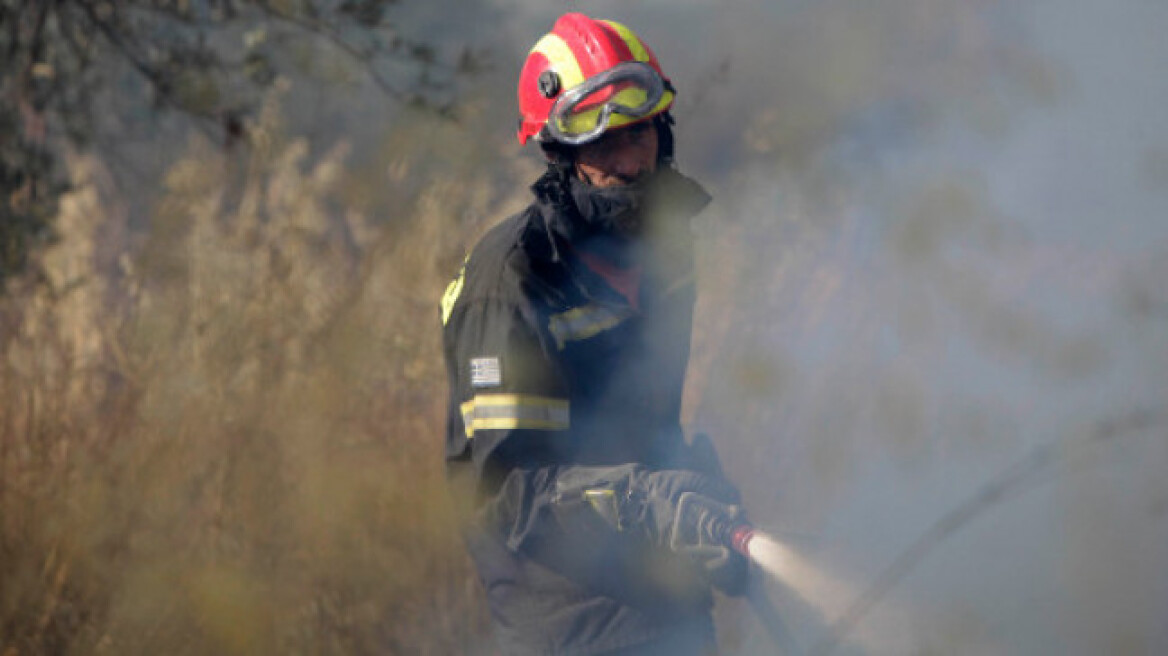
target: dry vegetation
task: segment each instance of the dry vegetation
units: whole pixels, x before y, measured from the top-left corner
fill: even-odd
[[[439,453],[445,394],[435,303],[475,224],[499,209],[485,184],[435,175],[386,202],[399,213],[390,220],[370,215],[376,205],[359,201],[387,169],[365,181],[345,167],[345,147],[312,159],[304,142],[284,137],[276,111],[267,111],[248,147],[228,154],[197,140],[169,172],[144,240],[110,259],[111,231],[128,233],[125,206],[109,193],[100,162],[77,156],[69,162],[76,189],[64,199],[58,226],[63,239],[45,255],[46,280],[13,285],[0,313],[0,653],[222,654],[241,653],[470,653],[486,626],[476,585],[450,517]],[[408,178],[403,159],[391,173]]]

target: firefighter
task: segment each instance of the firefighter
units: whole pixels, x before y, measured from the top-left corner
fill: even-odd
[[[465,504],[467,545],[483,584],[501,654],[716,654],[712,610],[712,587],[734,594],[744,587],[747,565],[713,529],[741,519],[737,490],[722,475],[707,441],[686,442],[679,419],[695,292],[690,220],[709,203],[708,194],[674,168],[671,108],[676,92],[649,47],[625,25],[572,13],[563,15],[529,53],[519,78],[519,142],[536,141],[548,161],[547,170],[531,187],[535,199],[524,211],[494,227],[479,241],[445,292],[441,309],[449,391],[446,461],[453,492]]]

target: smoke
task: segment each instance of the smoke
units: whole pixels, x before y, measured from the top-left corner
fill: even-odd
[[[1164,3],[892,1],[624,3],[597,0],[569,8],[628,23],[652,45],[680,92],[676,109],[680,167],[712,188],[716,201],[702,224],[702,287],[685,415],[691,427],[711,433],[757,524],[818,533],[817,544],[783,553],[801,577],[793,595],[771,589],[800,644],[816,644],[836,616],[935,524],[1002,472],[1044,446],[1076,441],[1101,422],[1142,408],[1163,409],[1168,388],[1168,294],[1168,187],[1164,173],[1168,140],[1167,46],[1158,28],[1168,20]],[[860,622],[846,653],[1061,653],[1160,652],[1168,648],[1168,487],[1160,474],[1168,458],[1163,422],[1084,448],[1033,475],[1024,492],[988,509],[915,562]],[[517,0],[496,0],[513,66],[500,53],[500,102],[512,107],[513,75],[528,47],[565,7]],[[741,640],[744,654],[761,643],[755,631]]]
[[[438,35],[490,49],[493,65],[477,79],[455,142],[522,165],[499,172],[495,183],[523,190],[539,164],[538,154],[513,142],[515,78],[529,47],[565,9],[622,21],[634,28],[655,50],[679,91],[676,108],[679,166],[711,189],[716,200],[700,225],[701,290],[684,418],[692,430],[710,432],[759,525],[817,533],[817,542],[784,552],[796,582],[770,590],[799,643],[817,645],[841,613],[938,521],[1004,470],[1041,446],[1074,439],[1102,419],[1164,404],[1168,385],[1167,331],[1168,154],[1168,48],[1160,33],[1168,8],[1157,2],[846,0],[644,1],[592,0],[568,5],[521,0],[491,0],[450,11],[441,2],[415,8],[409,19]],[[1080,451],[1037,474],[1025,492],[986,511],[917,561],[875,604],[837,651],[849,653],[1058,653],[1159,652],[1168,647],[1168,540],[1165,429],[1159,424]],[[767,642],[738,612],[719,627],[748,655]]]
[[[1100,419],[1164,402],[1164,295],[1148,288],[1164,275],[1166,197],[1145,170],[1168,135],[1160,107],[1168,93],[1152,71],[1167,52],[1144,27],[1165,13],[1147,4],[1127,3],[1102,10],[1045,3],[940,7],[935,22],[903,20],[906,32],[884,27],[914,13],[904,4],[865,9],[826,2],[821,19],[805,15],[807,52],[795,65],[771,58],[752,32],[785,33],[779,19],[754,21],[741,34],[755,56],[731,58],[724,95],[759,110],[737,122],[746,129],[732,158],[740,162],[721,193],[723,216],[703,234],[748,254],[706,284],[719,299],[706,306],[711,314],[732,315],[703,334],[721,346],[709,358],[693,421],[716,436],[758,522],[822,533],[813,562],[860,593],[919,536],[983,483],[1037,446],[1072,439]],[[1088,451],[1038,477],[1034,489],[984,515],[921,562],[863,621],[862,628],[900,633],[903,650],[876,643],[852,647],[863,653],[980,653],[1160,651],[1168,639],[1159,621],[1168,607],[1163,484],[1151,474],[1149,462],[1165,462],[1162,424]],[[826,629],[805,614],[791,627],[806,645]],[[741,75],[772,91],[785,85],[794,91],[763,101],[759,87],[739,95]],[[838,72],[838,89],[817,77]],[[835,52],[841,43],[869,56]],[[833,47],[811,44],[822,34]]]

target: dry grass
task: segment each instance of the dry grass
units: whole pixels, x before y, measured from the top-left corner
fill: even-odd
[[[122,255],[116,271],[101,265],[111,225],[127,223],[116,200],[103,195],[102,169],[92,160],[73,158],[77,188],[67,199],[59,225],[64,238],[44,260],[50,284],[13,288],[0,313],[0,653],[309,654],[470,653],[486,627],[479,593],[451,517],[441,466],[444,378],[439,351],[436,300],[473,224],[495,211],[495,199],[472,180],[452,193],[452,178],[434,177],[385,201],[401,210],[389,220],[350,209],[363,181],[346,169],[344,147],[310,163],[304,143],[283,138],[276,112],[267,113],[247,153],[223,153],[197,142],[169,173],[146,240]]]

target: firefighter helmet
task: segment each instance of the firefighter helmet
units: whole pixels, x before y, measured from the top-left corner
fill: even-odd
[[[518,99],[521,116],[517,137],[522,144],[530,138],[573,146],[593,141],[607,130],[649,119],[668,110],[672,105],[675,93],[652,51],[631,29],[615,21],[595,20],[579,13],[567,13],[557,20],[552,30],[538,41],[527,57],[519,78]]]

